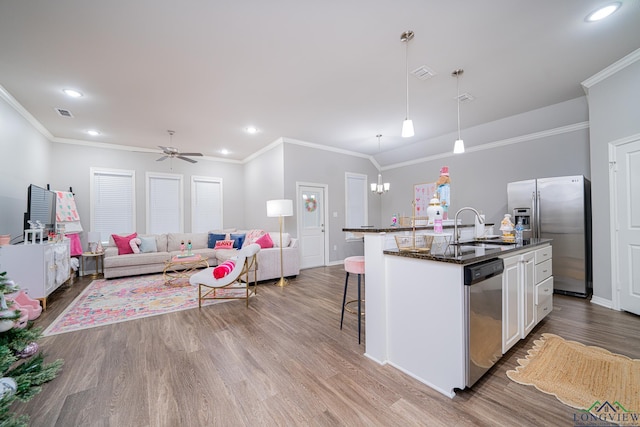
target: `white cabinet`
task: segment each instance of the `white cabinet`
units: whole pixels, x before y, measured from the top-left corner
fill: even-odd
[[[552,303],[553,287],[552,264],[552,246],[547,246],[535,251],[535,298],[536,316],[535,323],[538,323],[551,312],[553,307]]]
[[[534,268],[535,252],[531,251],[508,257],[503,259],[504,264],[503,281],[503,302],[502,309],[503,313],[502,344],[503,355],[517,342],[531,331],[535,325],[536,319]]]
[[[69,240],[67,239],[60,243],[27,244],[0,246],[0,271],[6,271],[8,277],[16,282],[30,297],[42,300],[44,309],[46,309],[46,297],[70,278],[70,249]]]

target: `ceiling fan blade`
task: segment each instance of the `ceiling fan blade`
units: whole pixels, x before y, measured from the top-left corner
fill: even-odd
[[[178,153],[182,156],[203,156],[203,154],[201,153]]]
[[[197,163],[197,161],[195,160],[190,159],[182,156],[183,155],[177,155],[176,157],[182,160],[184,160],[191,163]]]
[[[169,157],[167,156],[163,156],[159,158],[155,161],[162,161],[166,159],[167,158]]]

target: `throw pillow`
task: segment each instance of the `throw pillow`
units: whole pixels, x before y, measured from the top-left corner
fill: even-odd
[[[265,231],[260,229],[255,229],[247,232],[244,240],[243,247],[253,243],[260,237],[265,234]]]
[[[245,238],[245,234],[231,234],[230,237],[234,242],[234,248],[242,248],[244,244]]]
[[[134,238],[129,241],[129,244],[134,254],[140,253],[139,245],[141,244],[141,239],[139,238]]]
[[[234,240],[221,240],[216,241],[214,249],[233,249],[234,244]]]
[[[226,234],[210,233],[208,235],[208,239],[207,246],[210,250],[211,249],[215,248],[216,242],[222,240],[226,240]]]
[[[268,232],[255,241],[256,244],[260,245],[261,249],[273,248],[274,244]]]
[[[140,252],[143,253],[150,253],[157,252],[157,246],[155,237],[140,237],[141,244],[140,245]]]
[[[214,268],[213,273],[214,278],[216,279],[220,279],[226,276],[233,270],[235,266],[235,262],[232,260],[227,260],[218,266]]]
[[[137,233],[132,234],[127,236],[121,236],[113,234],[112,233],[112,237],[118,249],[118,255],[128,254],[132,254],[133,252],[129,243],[131,239],[137,238]]]

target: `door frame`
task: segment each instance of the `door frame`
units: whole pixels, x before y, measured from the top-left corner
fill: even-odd
[[[324,204],[323,208],[324,222],[324,266],[327,266],[329,261],[329,244],[330,246],[329,234],[330,234],[328,201],[329,197],[328,185],[326,184],[301,181],[296,181],[295,187],[296,189],[295,193],[297,222],[297,234],[299,238],[300,250],[300,255],[302,258],[301,220],[300,222],[301,215],[301,211],[304,207],[299,203],[300,187],[305,186],[322,188],[324,195]]]
[[[619,200],[617,190],[617,158],[616,153],[618,147],[640,140],[640,134],[635,134],[619,139],[608,144],[609,158],[609,192],[611,199],[609,204],[610,208],[610,219],[611,267],[611,277],[612,295],[611,308],[621,311],[620,294],[620,274],[618,261],[619,259],[619,226],[618,222]]]

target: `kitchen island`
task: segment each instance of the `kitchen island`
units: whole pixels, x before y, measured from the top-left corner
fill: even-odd
[[[477,246],[467,245],[459,246],[449,245],[442,253],[418,252],[400,252],[396,247],[395,236],[414,232],[411,228],[346,228],[342,231],[364,235],[366,297],[365,302],[365,356],[381,364],[390,364],[447,396],[453,397],[456,389],[465,389],[466,349],[466,319],[464,273],[465,266],[496,258],[507,260],[517,260],[514,271],[504,271],[502,300],[495,303],[502,305],[502,340],[505,336],[505,324],[511,334],[515,317],[518,339],[533,327],[533,322],[521,328],[522,318],[535,317],[534,300],[535,271],[533,257],[537,250],[551,247],[548,239],[528,240],[518,245],[489,244]],[[415,228],[415,233],[433,233],[429,227]],[[472,230],[474,225],[457,227],[463,230]],[[445,234],[452,230],[445,227]]]

